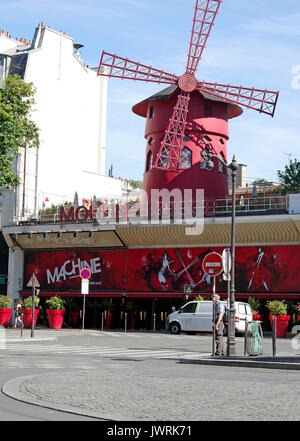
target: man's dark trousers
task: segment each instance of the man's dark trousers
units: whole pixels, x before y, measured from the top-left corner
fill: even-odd
[[[223,336],[224,326],[223,319],[218,326],[218,330],[216,330],[216,351],[215,355],[220,355],[224,356],[226,355],[226,351],[225,344]]]

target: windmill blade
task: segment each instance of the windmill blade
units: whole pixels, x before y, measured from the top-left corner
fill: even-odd
[[[155,168],[164,169],[171,171],[178,171],[180,163],[182,146],[184,137],[190,97],[190,93],[188,93],[181,91],[176,104],[174,108],[173,113],[167,128],[153,167]]]
[[[274,116],[279,94],[279,92],[249,88],[240,87],[236,86],[219,84],[215,83],[199,82],[197,88],[200,92],[202,91],[223,99],[225,99],[231,102],[269,115]]]
[[[193,26],[191,39],[187,65],[186,70],[189,73],[195,74],[200,60],[202,56],[205,47],[217,14],[222,0],[197,0],[195,9],[195,13],[193,21]]]
[[[150,66],[143,65],[143,64],[134,62],[103,51],[101,58],[100,64],[98,70],[98,75],[111,77],[125,79],[129,79],[133,80],[150,82],[170,84],[177,84],[178,80],[178,76],[159,70],[155,69]]]

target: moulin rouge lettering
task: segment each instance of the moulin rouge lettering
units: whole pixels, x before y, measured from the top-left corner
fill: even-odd
[[[84,267],[90,270],[91,274],[101,273],[101,259],[99,257],[90,259],[89,264],[86,260],[82,260],[79,258],[75,260],[66,260],[60,268],[56,266],[53,272],[49,269],[46,270],[47,274],[47,283],[49,284],[58,282],[62,280],[71,279],[75,278],[80,277],[80,272]]]

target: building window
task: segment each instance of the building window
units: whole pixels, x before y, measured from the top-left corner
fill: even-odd
[[[153,118],[155,113],[154,110],[154,106],[151,106],[149,113],[149,119]]]
[[[6,76],[6,57],[0,57],[0,78],[5,78]]]
[[[192,167],[192,151],[186,147],[184,147],[181,152],[181,157],[179,167],[181,169],[188,169]]]
[[[200,168],[203,170],[212,171],[212,170],[207,168],[208,158],[207,151],[205,148],[204,151],[203,149],[201,153],[200,157],[201,155]]]
[[[212,142],[212,139],[208,136],[204,136],[202,139],[205,144],[208,145]]]
[[[221,138],[220,137],[219,142],[222,146],[223,145],[225,144],[225,141]]]
[[[153,144],[154,140],[151,136],[148,142],[149,145],[151,146]]]
[[[210,105],[206,103],[205,104],[204,111],[204,115],[207,117],[211,117],[212,115],[212,109]]]
[[[147,155],[146,164],[146,172],[150,171],[152,169],[152,165],[153,155],[152,151],[150,150]]]

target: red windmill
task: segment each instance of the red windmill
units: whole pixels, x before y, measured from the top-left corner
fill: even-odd
[[[193,189],[204,189],[206,198],[225,198],[228,193],[227,169],[222,167],[221,162],[213,171],[206,169],[206,149],[210,148],[215,155],[219,155],[227,162],[228,120],[243,114],[240,105],[274,117],[279,92],[200,81],[196,79],[195,74],[222,0],[197,0],[187,64],[185,73],[180,77],[103,51],[97,75],[172,85],[133,107],[134,113],[147,118],[145,138],[147,139],[146,164],[143,187],[150,199],[151,189]]]

